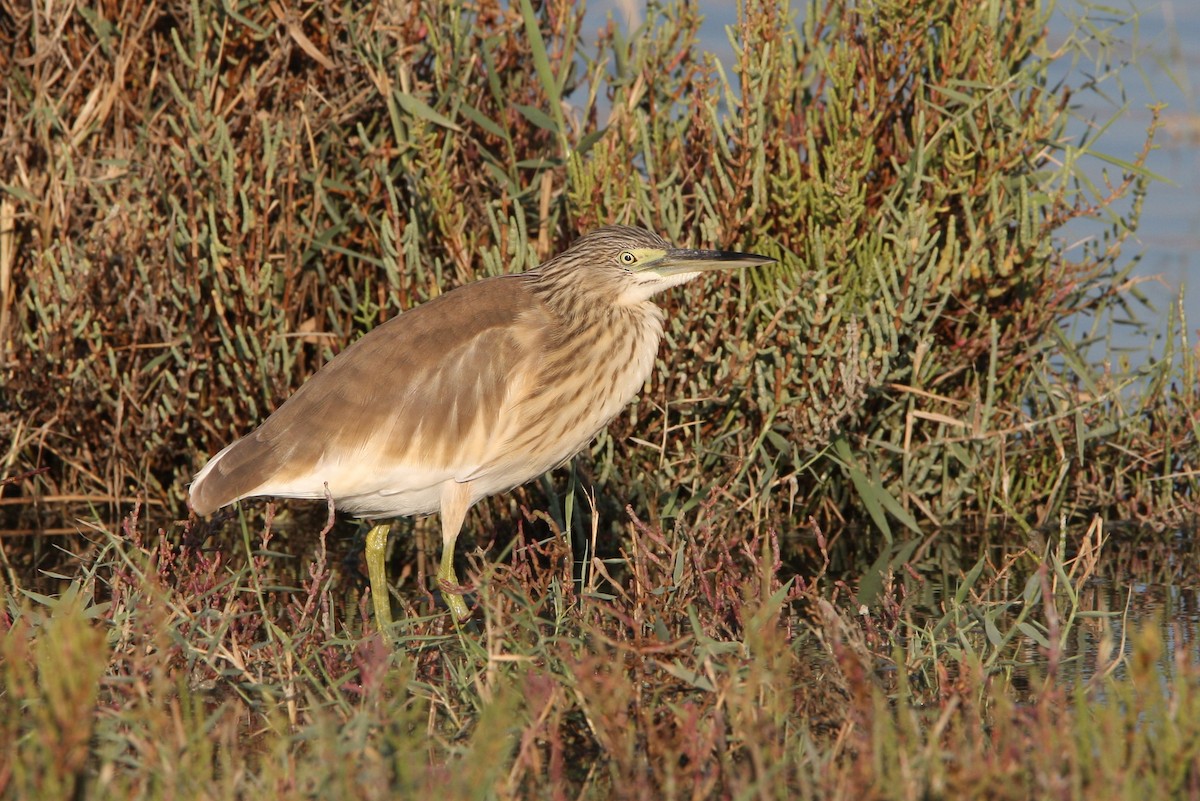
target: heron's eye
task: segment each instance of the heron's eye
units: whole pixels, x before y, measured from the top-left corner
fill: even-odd
[[[622,265],[627,266],[631,266],[637,262],[637,257],[630,251],[624,251],[619,254],[619,259]]]

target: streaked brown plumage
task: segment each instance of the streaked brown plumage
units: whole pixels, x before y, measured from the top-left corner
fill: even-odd
[[[256,430],[218,453],[198,474],[189,492],[194,510],[203,516],[245,497],[264,496],[323,499],[327,490],[339,509],[367,519],[442,512],[443,552],[439,580],[454,586],[453,546],[467,509],[481,499],[524,483],[572,457],[630,401],[648,378],[662,333],[663,313],[650,299],[653,294],[713,269],[764,264],[771,260],[750,254],[674,249],[658,235],[637,228],[610,226],[587,234],[566,251],[527,273],[482,280],[462,287],[389,320],[346,349],[309,380]],[[388,528],[378,525],[368,538],[368,558],[377,618],[382,628],[390,619],[382,561]],[[469,613],[460,595],[444,594],[457,619]]]

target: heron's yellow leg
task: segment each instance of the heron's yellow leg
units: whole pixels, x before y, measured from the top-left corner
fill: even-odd
[[[365,554],[371,589],[371,594],[374,607],[376,624],[380,632],[387,636],[392,623],[390,604],[390,594],[386,576],[385,561],[387,541],[390,530],[390,522],[374,526],[367,535]]]
[[[455,536],[449,545],[444,545],[440,568],[437,573],[437,579],[440,586],[444,582],[455,587],[459,585],[453,566],[454,555],[453,542]],[[462,595],[441,589],[443,599],[449,608],[455,620],[462,621],[469,617],[470,611]]]
[[[470,614],[470,610],[461,594],[442,589],[441,584],[446,583],[455,587],[460,585],[454,570],[454,552],[456,540],[470,505],[470,484],[448,481],[443,487],[441,499],[441,515],[443,547],[437,578],[443,597],[455,620],[460,621],[467,619]]]

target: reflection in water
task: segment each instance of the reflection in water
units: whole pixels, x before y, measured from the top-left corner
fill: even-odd
[[[1136,638],[1151,634],[1162,644],[1159,671],[1166,677],[1174,674],[1176,661],[1200,665],[1200,586],[1197,558],[1191,537],[1148,532],[1123,532],[1113,535],[1096,554],[1095,573],[1086,577],[1074,567],[1075,552],[1067,555],[1059,573],[1051,559],[1043,561],[1038,555],[1046,550],[982,543],[975,538],[938,535],[916,550],[901,592],[907,625],[896,628],[910,654],[923,655],[926,642],[977,654],[986,664],[1007,674],[1020,694],[1033,701],[1046,676],[1065,686],[1091,682],[1109,675],[1118,680],[1125,678]],[[971,554],[985,553],[987,569],[971,580]],[[1082,533],[1064,538],[1068,542],[1084,542]],[[917,661],[908,668],[927,669]]]

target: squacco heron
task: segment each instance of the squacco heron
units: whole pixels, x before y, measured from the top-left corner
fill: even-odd
[[[249,435],[224,448],[202,468],[190,488],[191,506],[201,516],[246,497],[331,498],[338,509],[374,521],[441,511],[442,554],[436,579],[455,620],[470,616],[454,570],[454,546],[468,509],[481,499],[514,488],[558,466],[580,451],[640,391],[650,374],[663,331],[664,313],[650,297],[709,271],[766,264],[773,259],[746,253],[675,248],[655,233],[632,227],[608,226],[586,234],[565,251],[528,272],[480,280],[447,293],[379,325],[324,366]],[[391,524],[381,523],[368,533],[366,556],[377,625],[386,632],[392,617],[383,557]]]

